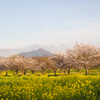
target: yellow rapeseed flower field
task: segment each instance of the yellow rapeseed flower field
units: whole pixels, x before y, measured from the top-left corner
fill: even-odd
[[[66,75],[52,76],[54,75],[49,76],[46,74],[44,75],[34,75],[26,76],[28,75],[18,76],[0,76],[0,100],[100,100],[100,76],[88,75],[89,76],[83,75]]]

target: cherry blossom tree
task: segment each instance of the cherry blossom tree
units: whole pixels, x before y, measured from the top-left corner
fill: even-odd
[[[27,58],[28,67],[29,69],[32,73],[33,75],[36,70],[37,72],[38,61],[32,57],[28,57],[30,58]]]
[[[48,67],[50,63],[49,62],[48,57],[35,57],[36,62],[37,60],[37,65],[36,70],[38,71],[42,71],[42,74],[44,74],[44,72]]]
[[[66,49],[68,50],[66,51],[68,55],[69,55],[79,62],[81,65],[82,66],[84,67],[86,71],[86,76],[88,74],[88,70],[92,67],[91,63],[90,58],[93,58],[92,61],[94,62],[94,56],[96,56],[100,55],[100,49],[99,48],[92,45],[88,44],[87,45],[82,43],[80,44],[76,43],[76,45],[72,48],[74,49],[68,49],[70,50]]]
[[[12,70],[16,72],[17,75],[18,73],[18,71],[22,71],[24,74],[25,76],[28,69],[29,69],[28,64],[29,66],[28,59],[23,56],[17,55],[13,55],[7,58],[10,60],[7,62],[10,62],[6,64],[9,66],[10,70]]]
[[[66,70],[68,70],[66,68],[65,55],[62,53],[61,53],[55,52],[57,53],[52,54],[56,56],[52,57],[52,61],[54,62],[52,62],[54,66],[53,68],[56,75],[56,71],[59,67],[60,70],[64,72],[64,75]]]
[[[8,59],[4,58],[5,59],[1,59],[0,62],[0,70],[2,71],[6,71],[6,75],[7,77],[9,67],[7,63],[9,63]]]

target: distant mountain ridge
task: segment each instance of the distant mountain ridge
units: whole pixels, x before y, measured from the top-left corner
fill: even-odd
[[[22,52],[17,55],[21,55],[27,57],[32,57],[41,56],[39,57],[48,56],[53,56],[50,52],[45,50],[41,48],[37,50],[33,50],[29,52]]]
[[[31,45],[27,45],[23,47],[17,48],[12,48],[4,49],[0,48],[0,56],[7,57],[9,57],[11,55],[16,55],[23,52],[24,50],[24,53],[28,53],[27,52],[36,50],[40,48],[44,49],[45,50],[49,51],[53,53],[58,52],[63,52],[64,53],[66,49],[67,48],[71,46],[69,45],[63,44],[57,45],[59,46],[55,45],[57,46],[49,45],[43,45],[33,44]]]

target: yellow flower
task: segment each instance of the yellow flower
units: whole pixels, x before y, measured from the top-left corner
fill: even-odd
[[[5,99],[8,100],[8,98]]]

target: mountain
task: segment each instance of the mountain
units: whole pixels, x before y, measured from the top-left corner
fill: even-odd
[[[37,50],[33,50],[29,52],[22,52],[17,55],[21,55],[26,57],[30,57],[41,56],[53,56],[50,52],[45,50],[41,48]]]
[[[26,53],[25,54],[30,51],[32,52],[33,49],[33,51],[38,49],[41,48],[45,50],[50,51],[49,53],[52,52],[52,53],[59,52],[65,53],[65,50],[70,47],[70,43],[69,45],[63,44],[52,46],[54,45],[45,45],[31,44],[33,45],[29,45],[19,48],[4,48],[6,49],[2,48],[4,49],[0,48],[0,56],[7,57],[8,57],[13,54],[14,55],[18,54],[22,52],[22,53]],[[23,51],[24,51],[25,52],[23,52]]]

